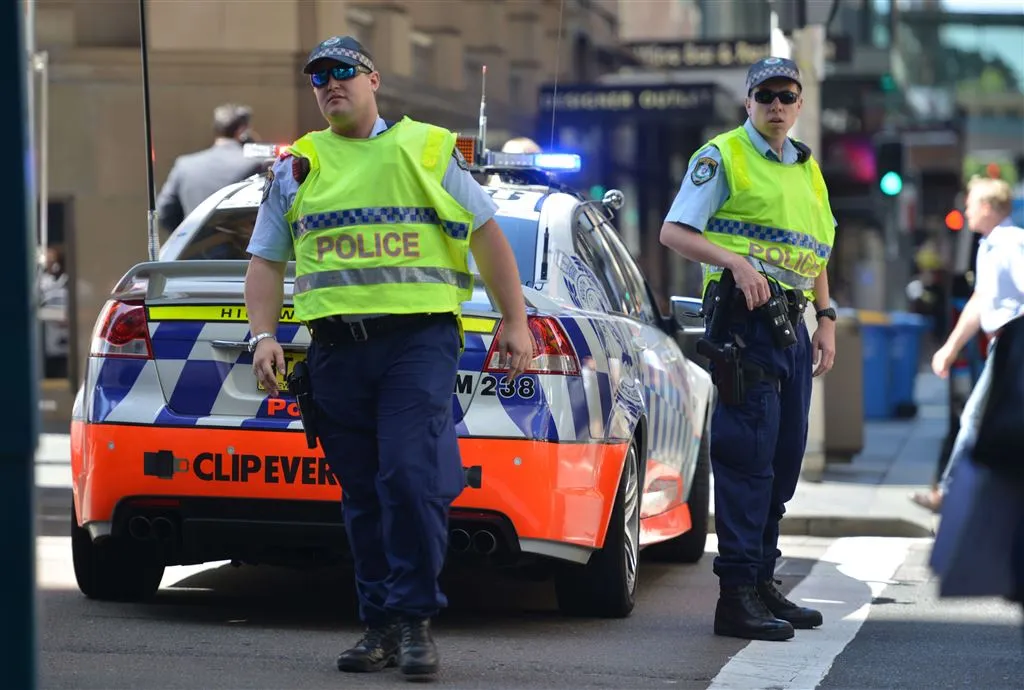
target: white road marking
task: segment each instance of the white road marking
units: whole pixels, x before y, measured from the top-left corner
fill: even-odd
[[[910,547],[921,540],[890,538],[838,538],[813,567],[809,575],[792,590],[788,599],[802,605],[813,605],[823,612],[824,626],[814,630],[796,630],[796,637],[786,642],[752,641],[724,665],[708,690],[751,690],[767,688],[774,690],[808,690],[816,687],[827,674],[836,658],[856,635],[867,617],[873,599],[891,583],[890,579],[905,560]]]

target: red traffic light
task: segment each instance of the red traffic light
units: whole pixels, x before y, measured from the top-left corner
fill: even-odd
[[[959,231],[963,229],[965,222],[963,213],[958,210],[954,209],[945,216],[945,223],[947,228],[952,231]]]

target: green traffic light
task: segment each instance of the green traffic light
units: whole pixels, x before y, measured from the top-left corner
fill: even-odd
[[[901,192],[903,185],[901,176],[895,172],[889,171],[880,179],[880,188],[883,193],[890,196],[895,196]]]

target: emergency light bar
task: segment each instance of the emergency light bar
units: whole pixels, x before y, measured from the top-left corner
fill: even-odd
[[[484,156],[483,167],[513,169],[533,169],[554,172],[578,172],[581,168],[581,160],[579,154],[557,153],[536,153],[530,154],[487,151]]]

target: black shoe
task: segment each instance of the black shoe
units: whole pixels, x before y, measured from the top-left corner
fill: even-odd
[[[715,612],[714,631],[716,635],[755,640],[778,641],[788,640],[794,636],[794,628],[789,622],[776,618],[759,597],[753,584],[729,588],[722,588]]]
[[[403,619],[400,624],[401,640],[399,655],[399,667],[401,672],[408,676],[427,676],[437,672],[439,664],[436,646],[432,638],[429,619]]]
[[[394,623],[386,625],[368,628],[364,635],[353,647],[342,652],[337,661],[338,670],[348,672],[374,672],[396,664],[400,637],[399,627]]]
[[[758,594],[764,603],[774,616],[790,623],[796,629],[810,629],[823,624],[823,618],[820,612],[811,608],[801,607],[788,600],[776,586],[776,581],[770,579],[759,584],[757,588]]]

